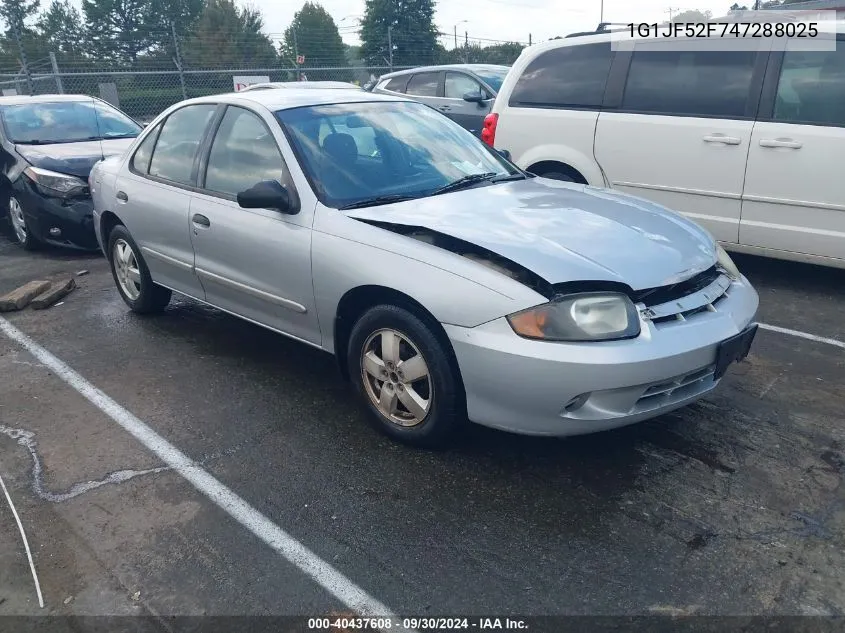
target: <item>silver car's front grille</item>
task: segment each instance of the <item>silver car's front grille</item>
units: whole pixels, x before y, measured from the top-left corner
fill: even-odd
[[[705,286],[685,296],[679,297],[658,305],[640,305],[640,312],[643,317],[658,326],[687,321],[699,314],[718,311],[718,304],[728,296],[731,280],[726,274],[720,272],[716,277]]]

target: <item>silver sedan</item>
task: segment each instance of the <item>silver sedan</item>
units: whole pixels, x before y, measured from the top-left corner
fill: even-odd
[[[715,387],[731,364],[747,355],[756,331],[757,293],[711,236],[696,224],[650,202],[607,190],[533,177],[432,108],[403,99],[347,90],[262,90],[189,100],[173,106],[154,120],[123,156],[102,160],[91,173],[96,232],[123,300],[136,312],[163,311],[175,291],[335,355],[378,427],[396,439],[423,446],[442,442],[469,421],[519,433],[562,436],[600,431],[650,418],[695,401]]]

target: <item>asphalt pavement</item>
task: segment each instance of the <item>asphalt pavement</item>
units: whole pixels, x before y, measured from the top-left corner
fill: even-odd
[[[163,316],[141,317],[127,311],[102,257],[55,250],[27,254],[0,237],[0,295],[32,279],[90,271],[77,279],[79,288],[53,309],[6,314],[7,321],[114,401],[347,580],[400,615],[511,615],[759,614],[842,615],[845,610],[845,496],[842,484],[845,467],[845,350],[833,344],[761,329],[748,361],[732,367],[717,390],[693,406],[627,429],[571,439],[526,438],[475,427],[459,445],[437,452],[400,447],[373,430],[328,355],[184,298],[176,298]],[[4,500],[0,497],[0,614],[315,615],[350,612],[342,600],[248,529],[16,342],[0,333],[0,470],[27,531],[46,604],[40,610],[17,529]],[[845,342],[845,271],[739,256],[736,261],[761,293],[761,322]]]

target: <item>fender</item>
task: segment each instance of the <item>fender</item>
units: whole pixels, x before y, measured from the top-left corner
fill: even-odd
[[[606,184],[601,168],[592,155],[585,154],[570,146],[553,144],[546,144],[533,147],[529,149],[516,159],[517,165],[524,170],[540,162],[551,161],[566,164],[582,174],[589,185],[602,187]]]

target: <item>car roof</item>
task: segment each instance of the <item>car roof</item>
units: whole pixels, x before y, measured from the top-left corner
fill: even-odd
[[[510,70],[510,66],[489,64],[445,64],[441,65],[425,66],[402,70],[382,75],[379,79],[385,79],[414,73],[445,70],[451,70],[482,71],[486,70],[495,71],[502,71],[506,72]]]
[[[87,95],[49,94],[42,95],[26,95],[0,96],[0,105],[17,105],[47,103],[68,102],[90,102],[95,100],[95,98]]]
[[[352,83],[336,81],[291,81],[287,82],[264,82],[248,86],[242,92],[265,89],[294,89],[298,88],[311,90],[323,88],[354,89],[360,89],[360,87]]]
[[[282,90],[258,90],[229,93],[196,98],[180,102],[180,105],[201,103],[259,104],[273,111],[319,105],[326,105],[350,103],[403,101],[410,102],[410,100],[398,96],[376,94],[365,91],[333,88],[291,88]]]

